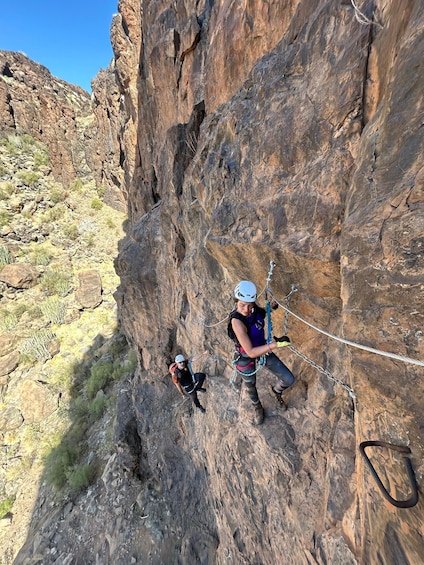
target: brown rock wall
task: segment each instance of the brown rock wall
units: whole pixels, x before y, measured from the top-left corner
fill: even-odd
[[[146,385],[174,353],[210,351],[204,366],[213,374],[208,395],[206,422],[192,424],[196,439],[195,465],[207,472],[209,525],[219,540],[215,561],[277,563],[283,553],[290,562],[374,563],[383,555],[386,563],[414,562],[420,550],[420,507],[397,512],[383,499],[359,454],[358,445],[364,439],[379,439],[411,446],[417,478],[422,477],[421,368],[339,344],[290,317],[288,330],[296,349],[322,367],[324,374],[288,350],[282,355],[299,379],[289,398],[290,408],[283,418],[276,413],[267,391],[271,376],[259,377],[259,390],[269,417],[258,432],[247,427],[243,406],[226,383],[231,348],[221,321],[231,308],[231,290],[239,278],[251,278],[262,289],[271,259],[277,263],[271,284],[275,295],[283,298],[294,283],[299,289],[290,303],[296,313],[324,330],[365,345],[419,359],[423,351],[421,332],[422,290],[420,286],[422,217],[419,156],[423,150],[420,129],[422,84],[419,4],[376,3],[377,26],[358,23],[352,5],[331,2],[241,3],[187,4],[144,3],[140,73],[134,68],[138,89],[137,155],[128,190],[131,228],[115,265],[122,281],[117,298],[124,327],[139,351],[142,369],[137,391],[152,402],[161,387]],[[150,406],[143,401],[137,410],[140,434],[153,468],[160,459],[153,452],[154,423]],[[407,492],[404,467],[395,465],[392,454],[383,454],[388,482]],[[351,386],[357,395],[354,401],[331,380],[332,375]],[[157,480],[166,483],[171,475],[164,453]],[[275,328],[284,326],[283,311],[275,314]],[[388,540],[395,531],[399,549],[393,550]]]
[[[67,186],[78,176],[85,177],[91,173],[87,163],[91,147],[83,143],[83,131],[93,118],[89,94],[81,88],[56,78],[43,66],[30,60],[24,54],[5,51],[0,51],[0,130],[4,135],[28,133],[48,147],[52,170],[55,178]]]

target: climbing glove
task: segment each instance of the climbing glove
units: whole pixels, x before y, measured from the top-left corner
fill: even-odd
[[[280,337],[273,336],[275,341],[277,342],[277,346],[278,348],[291,345],[291,344],[290,340],[288,336],[284,336]]]

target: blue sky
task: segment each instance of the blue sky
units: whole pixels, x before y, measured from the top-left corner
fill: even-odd
[[[23,52],[32,60],[45,66],[54,76],[81,87],[91,93],[91,81],[101,68],[106,69],[113,56],[110,40],[110,28],[113,14],[117,12],[117,0],[2,0],[0,11],[2,24],[0,34],[0,50]]]

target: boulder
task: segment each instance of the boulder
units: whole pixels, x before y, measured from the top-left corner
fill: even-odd
[[[8,375],[16,369],[18,365],[19,361],[19,355],[18,351],[12,351],[7,354],[0,357],[0,376],[2,377]]]
[[[100,274],[95,270],[87,270],[79,273],[79,288],[76,290],[75,295],[76,300],[83,309],[89,309],[96,308],[102,301],[102,286]]]
[[[47,387],[39,383],[29,379],[24,379],[19,385],[19,389],[20,409],[26,423],[39,422],[43,420],[53,413],[57,409],[58,403],[57,396],[51,393]]]
[[[0,274],[0,281],[1,281],[14,288],[21,289],[26,289],[35,285],[39,276],[39,271],[32,265],[25,263],[13,263],[11,264],[5,265]]]
[[[17,341],[17,337],[15,335],[6,333],[2,335],[0,335],[0,357],[4,356],[12,352],[15,346]]]

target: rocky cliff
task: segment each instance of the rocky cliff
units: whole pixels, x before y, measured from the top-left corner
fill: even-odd
[[[98,148],[107,148],[109,141],[107,134],[98,127],[99,122],[95,119],[94,105],[89,94],[81,88],[54,77],[47,68],[29,59],[22,53],[0,51],[0,125],[2,134],[28,134],[46,145],[48,150],[53,174],[57,181],[63,183],[65,190],[76,177],[88,183],[94,175],[97,184],[105,189],[105,200],[119,210],[124,210],[124,201],[122,186],[111,181],[105,173],[104,151]]]
[[[60,524],[37,510],[30,535],[16,562],[58,562],[93,563],[369,564],[420,564],[424,552],[422,499],[411,508],[398,508],[384,497],[359,449],[362,441],[375,440],[411,448],[411,466],[420,489],[423,481],[423,265],[424,201],[422,161],[423,15],[421,2],[385,0],[364,3],[299,0],[258,2],[121,0],[111,29],[115,63],[93,86],[99,131],[109,132],[110,144],[99,149],[114,162],[104,174],[123,186],[130,222],[115,265],[121,283],[115,295],[121,323],[140,360],[137,375],[119,394],[115,434],[117,449],[104,470],[102,483],[60,515]],[[279,353],[297,377],[288,397],[289,410],[281,414],[269,392],[274,379],[265,369],[258,374],[258,389],[267,415],[262,427],[252,427],[245,395],[230,384],[232,348],[226,335],[225,320],[232,306],[231,291],[240,278],[248,278],[264,289],[272,260],[276,263],[269,285],[282,306],[272,317],[276,334],[287,330],[294,346]],[[207,372],[206,415],[196,412],[179,398],[167,374],[167,364],[177,352],[197,356],[195,367]],[[413,489],[403,454],[385,446],[367,450],[386,488],[396,500],[408,500]],[[33,539],[36,531],[56,549],[48,554]],[[286,295],[297,288],[290,298],[290,315],[285,319]]]
[[[48,146],[53,171],[58,180],[67,186],[77,175],[77,170],[80,175],[91,173],[86,160],[89,154],[84,145],[83,134],[88,122],[93,121],[93,114],[89,94],[82,89],[53,77],[47,68],[28,59],[24,54],[4,51],[0,51],[0,102],[1,130],[5,133],[29,134]]]
[[[290,316],[288,330],[296,350],[354,389],[354,400],[337,384],[291,351],[281,355],[297,375],[286,414],[280,416],[267,393],[273,378],[265,372],[257,378],[268,418],[260,430],[248,426],[239,398],[229,386],[231,350],[222,321],[229,311],[231,290],[240,278],[249,278],[263,289],[271,259],[276,263],[271,286],[275,295],[282,298],[296,285],[290,308],[298,315],[331,334],[380,350],[419,360],[423,358],[422,325],[423,213],[422,154],[422,15],[419,2],[367,2],[356,11],[351,2],[257,2],[143,3],[122,1],[113,28],[117,75],[128,109],[121,138],[127,163],[130,229],[116,264],[121,284],[116,296],[125,329],[140,353],[140,376],[134,384],[134,403],[145,466],[158,481],[167,500],[176,500],[171,510],[185,525],[182,547],[192,550],[209,538],[210,561],[243,563],[372,562],[416,562],[422,554],[421,505],[398,511],[383,499],[357,447],[365,439],[410,446],[417,479],[422,479],[422,367],[339,343]],[[176,438],[163,431],[164,382],[151,377],[165,374],[165,361],[179,351],[192,355],[208,350],[203,366],[210,374],[206,418],[196,414],[188,423],[176,412],[170,419]],[[377,466],[399,497],[407,498],[409,485],[403,463],[388,450],[377,449]],[[282,311],[274,319],[275,327],[283,328]],[[387,540],[396,536],[396,548]]]

